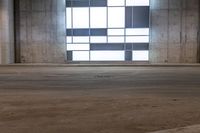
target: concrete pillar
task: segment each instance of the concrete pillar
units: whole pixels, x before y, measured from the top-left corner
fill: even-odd
[[[198,63],[200,63],[200,1],[199,4],[199,9],[198,7],[199,13],[199,19],[198,17],[199,21],[198,34]]]
[[[199,12],[199,0],[151,0],[151,32],[150,55],[150,62],[155,63],[198,63],[198,36],[199,18],[198,20]]]
[[[66,8],[65,4],[65,0],[18,0],[19,2],[19,15],[20,19],[18,31],[20,37],[16,37],[20,39],[19,41],[20,45],[20,59],[22,63],[65,63],[66,51],[65,46],[66,48],[65,41],[66,36],[65,19],[65,12]]]
[[[13,6],[13,0],[0,0],[0,64],[9,64],[14,62],[14,27]]]

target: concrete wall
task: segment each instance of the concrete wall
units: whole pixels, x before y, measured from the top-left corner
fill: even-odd
[[[150,56],[150,62],[155,63],[196,63],[199,61],[198,56],[199,52],[198,39],[199,17],[199,0],[151,0],[151,33]]]
[[[13,13],[13,0],[0,0],[0,64],[9,64],[14,62],[14,34]]]
[[[65,0],[18,0],[19,2],[19,33],[18,31],[19,39],[19,44],[17,44],[20,51],[20,53],[18,50],[18,55],[16,55],[20,57],[20,62],[25,63],[64,63],[65,61],[65,38],[66,34],[65,25]]]
[[[198,41],[199,17],[199,0],[151,0],[151,32],[150,55],[150,63],[195,63],[199,62],[199,45]],[[16,0],[20,2],[19,3],[19,26],[17,35],[18,35],[17,51],[17,56],[22,63],[65,63],[65,52],[65,0]]]

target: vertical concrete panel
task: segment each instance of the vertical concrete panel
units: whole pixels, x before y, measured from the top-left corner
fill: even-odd
[[[155,63],[161,63],[165,62],[172,63],[198,63],[198,55],[197,51],[198,45],[198,38],[199,16],[199,0],[151,0],[151,26],[152,34],[151,32],[150,55],[150,62]],[[158,51],[159,48],[162,52]],[[163,58],[163,52],[165,56]]]
[[[193,21],[198,21],[198,16],[196,12],[192,11],[187,11],[187,15],[186,17],[188,21],[187,21],[186,25],[185,40],[186,45],[192,45],[190,44],[194,45],[197,45],[197,41],[198,27],[197,23],[193,23]],[[194,58],[196,58],[195,56],[197,55],[194,55]],[[186,51],[189,52],[191,51]]]
[[[167,62],[168,51],[165,49],[168,49],[168,45],[167,47],[168,41],[168,0],[152,0],[151,3],[151,35],[150,52],[150,62],[153,63],[163,63]]]
[[[164,10],[168,9],[168,0],[150,0],[151,4],[152,5],[150,5],[152,10],[163,10],[166,9]]]
[[[167,48],[168,52],[168,62],[173,63],[178,63],[180,62],[181,54],[181,13],[180,9],[176,9],[174,6],[173,8],[169,10],[169,31],[168,29],[169,33],[168,44],[168,50]]]
[[[14,62],[14,28],[13,19],[14,21],[13,12],[13,0],[0,0],[0,64],[9,64]]]
[[[152,12],[152,18],[151,33],[151,41],[154,43],[158,43],[156,42],[162,43],[166,43],[168,38],[167,39],[168,33],[167,35],[168,25],[168,16],[167,11],[163,10],[159,11],[155,10],[153,11]]]
[[[166,43],[151,43],[150,50],[150,61],[153,63],[164,63],[166,62],[168,58],[167,59],[168,53],[166,51],[167,47],[168,48]]]
[[[19,0],[20,4],[20,40],[21,54],[21,62],[26,63],[65,63],[65,32],[66,34],[65,25],[65,0]]]
[[[169,8],[170,10],[173,9],[179,10],[178,9],[180,10],[182,6],[181,1],[184,1],[182,0],[169,0]]]
[[[182,56],[181,61],[184,62],[190,63],[194,63],[198,62],[198,49],[197,51],[198,45],[198,36],[199,18],[199,1],[197,0],[193,0],[189,1],[185,0],[183,4],[183,14],[182,23],[183,29],[182,27],[183,32],[182,39],[182,45],[181,43],[182,49],[181,48],[182,52],[181,51]]]

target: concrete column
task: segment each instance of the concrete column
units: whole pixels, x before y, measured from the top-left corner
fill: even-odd
[[[151,30],[151,34],[150,53],[150,62],[153,63],[164,63],[168,61],[168,57],[167,59],[168,53],[167,54],[168,45],[168,23],[169,17],[168,13],[169,1],[167,0],[151,0],[150,10],[151,12],[151,24],[150,28]]]
[[[20,38],[19,36],[20,42],[20,59],[22,63],[65,63],[66,52],[65,45],[66,32],[65,23],[65,12],[66,8],[65,4],[65,0],[19,0],[19,13],[20,20],[19,25],[19,32]]]
[[[14,24],[13,19],[14,21],[13,12],[13,0],[0,0],[0,64],[9,64],[14,62]]]
[[[198,7],[199,13],[199,19],[198,17],[199,21],[198,32],[198,54],[197,52],[198,56],[198,63],[200,63],[200,1],[199,3],[199,9]]]
[[[151,0],[151,32],[150,55],[150,62],[155,63],[198,63],[198,36],[199,18],[198,20],[199,12],[199,0]]]

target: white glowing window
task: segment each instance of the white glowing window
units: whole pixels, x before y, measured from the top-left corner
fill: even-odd
[[[134,18],[134,22],[131,21],[131,19],[125,19],[126,15],[125,10],[127,6],[131,7],[138,6],[150,6],[150,0],[107,0],[107,6],[98,6],[98,4],[102,4],[99,0],[95,0],[98,1],[95,6],[95,2],[91,2],[91,6],[84,6],[82,2],[76,5],[72,5],[72,7],[66,7],[66,25],[67,31],[71,31],[71,29],[75,29],[73,31],[74,34],[67,34],[66,41],[67,43],[66,48],[69,53],[68,55],[72,53],[72,61],[123,61],[127,60],[131,58],[131,56],[133,61],[149,61],[149,52],[145,47],[142,51],[142,45],[140,50],[136,51],[137,47],[132,50],[131,45],[126,45],[126,43],[131,43],[129,44],[138,43],[136,44],[143,43],[149,43],[150,36],[149,28],[125,28],[125,26],[133,25],[137,25],[139,20],[135,19],[141,19],[139,15],[137,18],[137,12],[135,12],[136,17]],[[118,47],[119,43],[123,45],[124,43],[124,50],[123,47]],[[90,50],[90,45],[93,44],[93,50]],[[130,49],[133,52],[131,55]],[[100,43],[104,44],[101,46],[97,46],[102,44]],[[117,46],[110,46],[112,44]],[[127,24],[125,24],[126,20],[127,20]],[[138,15],[142,14],[140,12]],[[68,59],[71,60],[71,57]]]
[[[89,28],[89,8],[73,8],[73,28]]]
[[[108,6],[124,6],[125,4],[125,0],[108,0]]]
[[[124,35],[124,29],[108,29],[108,35]]]
[[[111,28],[124,28],[125,26],[125,20],[124,22],[125,18],[125,7],[108,7],[108,27]]]
[[[73,43],[89,43],[89,36],[84,37],[86,36],[74,36],[73,39]]]
[[[126,0],[126,6],[149,6],[150,5],[150,1],[148,0]]]
[[[90,45],[88,44],[67,44],[67,50],[73,51],[74,50],[90,50]]]
[[[90,24],[91,28],[106,28],[107,26],[107,11],[106,7],[91,7],[90,10]]]
[[[132,28],[130,29],[126,29],[126,35],[144,35],[148,36],[149,34],[149,28]]]
[[[129,43],[149,43],[149,36],[127,36],[126,38],[126,42]]]
[[[124,36],[115,36],[111,37],[108,37],[108,43],[124,43],[125,40],[123,39],[125,39]]]
[[[107,41],[107,37],[105,36],[91,36],[90,39],[90,43],[106,43]]]
[[[67,28],[72,28],[72,11],[71,13],[72,9],[73,8],[66,8],[66,16],[67,14],[66,19],[66,24]]]
[[[124,61],[125,53],[124,51],[91,51],[90,57],[91,59],[91,61]]]
[[[133,51],[132,56],[133,61],[148,61],[149,59],[149,51]]]
[[[66,40],[67,43],[72,43],[72,37],[70,36],[68,37],[67,35]]]
[[[73,60],[74,61],[89,61],[89,51],[73,51],[73,58],[72,56]]]

